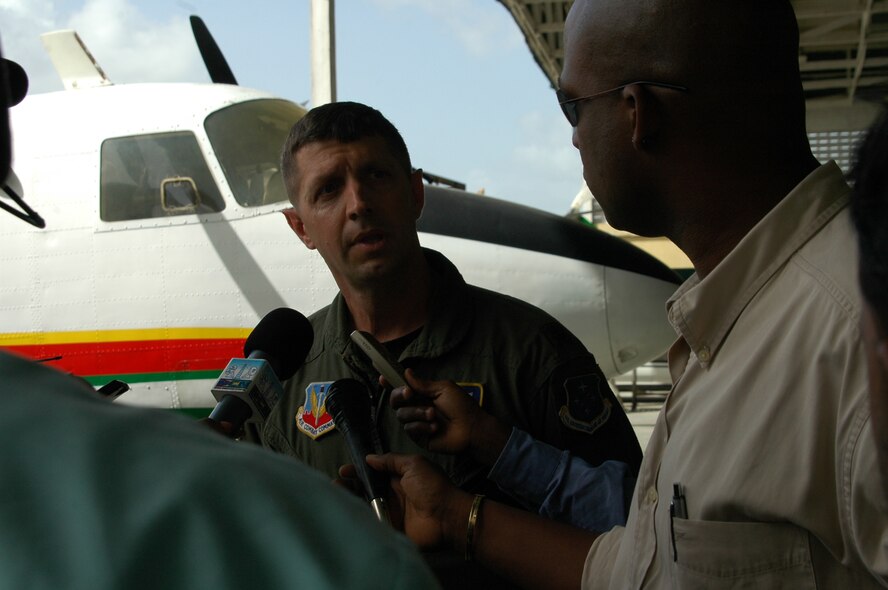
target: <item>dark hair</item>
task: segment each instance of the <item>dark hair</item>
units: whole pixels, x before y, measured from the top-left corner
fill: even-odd
[[[856,159],[850,176],[853,183],[853,191],[851,201],[851,214],[857,230],[859,253],[859,276],[861,289],[865,299],[875,313],[881,335],[888,335],[888,112],[883,112],[877,122],[872,126],[856,151]]]
[[[353,102],[336,102],[323,105],[312,109],[292,127],[283,147],[281,158],[281,168],[284,182],[289,195],[295,195],[296,179],[298,175],[294,156],[298,150],[310,143],[329,140],[347,143],[370,137],[380,137],[385,141],[408,175],[413,172],[406,144],[397,129],[377,110],[364,104]]]

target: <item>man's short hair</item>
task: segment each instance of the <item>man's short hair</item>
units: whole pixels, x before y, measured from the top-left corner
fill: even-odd
[[[295,162],[295,155],[298,150],[311,143],[330,140],[346,143],[370,137],[379,137],[383,139],[408,175],[413,172],[408,151],[400,132],[378,110],[358,102],[336,102],[323,105],[312,109],[292,127],[283,148],[281,158],[281,166],[284,182],[292,202],[295,195],[298,173]]]
[[[853,191],[851,202],[851,213],[857,230],[859,250],[859,273],[861,289],[864,297],[876,316],[881,336],[888,335],[888,112],[883,112],[879,119],[870,129],[858,148],[851,176]]]

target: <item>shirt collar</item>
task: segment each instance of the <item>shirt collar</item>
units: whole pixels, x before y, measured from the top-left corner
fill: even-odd
[[[409,345],[402,356],[411,356],[434,357],[442,355],[460,343],[467,332],[472,320],[472,312],[466,294],[468,287],[458,270],[445,256],[435,250],[421,248],[429,266],[431,283],[430,290],[429,317],[418,337]],[[352,321],[344,298],[340,291],[334,299],[324,322],[324,347],[341,355],[346,356],[351,343],[350,336]]]
[[[754,296],[789,259],[802,246],[847,205],[850,191],[839,168],[833,161],[816,169],[804,179],[762,219],[749,232],[706,278],[701,280],[697,274],[692,275],[673,295],[667,303],[668,318],[674,329],[686,342],[704,368],[708,368],[731,327]]]
[[[404,352],[405,357],[414,356],[426,358],[435,358],[443,355],[460,345],[473,322],[474,316],[473,299],[468,296],[468,286],[457,268],[443,254],[430,249],[422,248],[431,270],[431,289],[427,322],[419,335]]]

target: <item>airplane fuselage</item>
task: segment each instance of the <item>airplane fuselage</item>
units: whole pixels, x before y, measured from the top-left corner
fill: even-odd
[[[128,382],[133,390],[119,398],[125,402],[172,408],[211,408],[210,385],[230,358],[240,356],[244,338],[267,311],[287,305],[307,315],[329,303],[338,290],[321,257],[300,243],[279,212],[288,206],[278,172],[278,152],[289,127],[305,112],[301,107],[260,91],[219,84],[137,84],[74,90],[32,96],[11,110],[15,169],[27,201],[47,222],[42,231],[7,215],[0,215],[0,266],[5,277],[0,290],[0,346],[39,359],[62,357],[46,362],[102,385],[114,377]],[[662,305],[677,285],[673,274],[640,251],[581,224],[529,208],[453,190],[428,187],[427,207],[419,226],[421,243],[450,257],[469,282],[530,301],[557,317],[591,349],[608,377],[626,371],[661,354],[672,338]]]

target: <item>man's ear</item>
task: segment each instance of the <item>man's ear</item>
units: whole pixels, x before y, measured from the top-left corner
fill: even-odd
[[[422,169],[417,169],[412,172],[410,177],[412,198],[412,202],[414,209],[414,218],[418,220],[420,217],[424,207],[424,186],[422,173]]]
[[[295,208],[291,207],[282,211],[290,227],[299,238],[305,245],[308,248],[312,250],[316,249],[316,247],[305,229],[304,224],[298,212]]]
[[[659,130],[659,120],[656,101],[649,88],[642,84],[633,84],[625,87],[622,94],[623,102],[631,127],[631,139],[634,149],[641,151],[648,151],[654,146]]]

